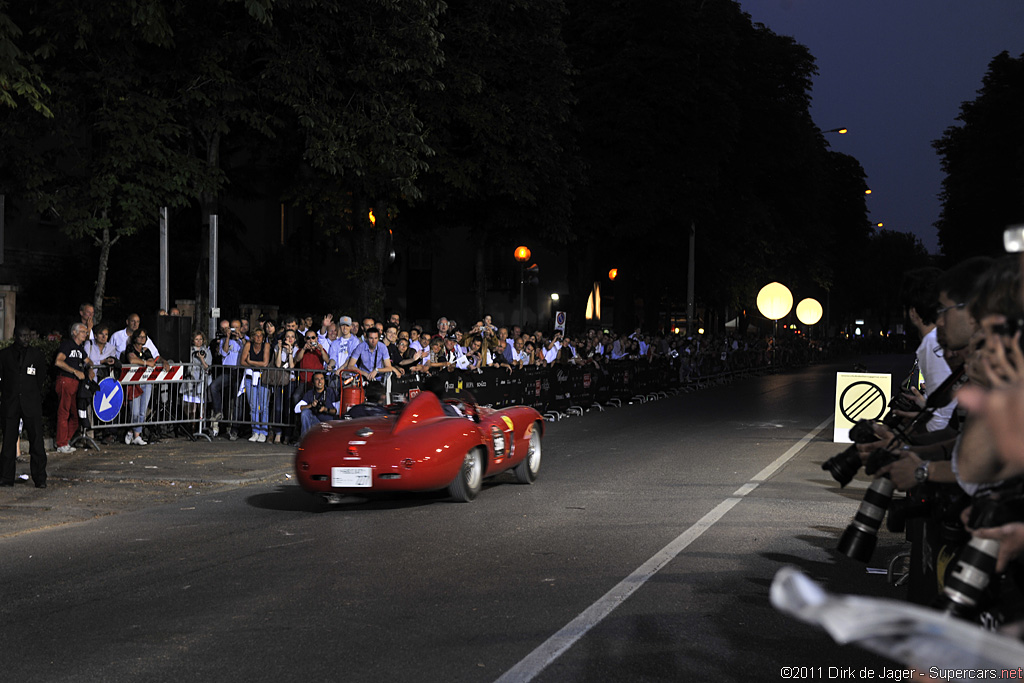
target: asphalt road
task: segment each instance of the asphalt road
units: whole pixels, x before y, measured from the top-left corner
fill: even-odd
[[[859,479],[842,492],[818,466],[841,448],[830,442],[836,367],[817,367],[791,374],[748,379],[734,384],[547,425],[540,478],[533,486],[516,485],[510,474],[489,483],[473,504],[452,504],[440,494],[416,494],[381,500],[355,500],[315,514],[309,497],[292,484],[262,484],[195,495],[166,504],[0,539],[0,658],[4,681],[496,681],[780,680],[782,666],[867,668],[878,673],[895,665],[854,648],[835,645],[827,635],[775,612],[768,603],[768,585],[779,567],[795,565],[834,591],[899,598],[899,592],[832,549],[855,510],[868,480]],[[882,567],[901,540],[885,535],[871,565]],[[869,359],[869,370],[906,372],[904,359]]]

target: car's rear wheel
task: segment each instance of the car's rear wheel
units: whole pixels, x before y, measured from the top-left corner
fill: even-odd
[[[456,501],[463,502],[473,501],[481,489],[483,476],[483,459],[479,449],[472,449],[465,455],[462,465],[453,481],[448,485],[448,492]]]
[[[529,443],[527,456],[514,469],[514,473],[518,482],[522,484],[530,484],[536,480],[540,468],[541,460],[541,438],[539,430],[535,425],[532,431]]]

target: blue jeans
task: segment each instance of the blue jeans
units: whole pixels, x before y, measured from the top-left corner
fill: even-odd
[[[136,434],[141,435],[143,428],[141,423],[145,422],[151,395],[152,388],[148,383],[142,385],[142,394],[136,397],[131,400],[131,421],[134,423],[139,423],[139,425],[132,428]]]
[[[266,435],[268,432],[267,421],[268,423],[269,395],[268,388],[261,384],[253,385],[251,376],[246,376],[244,381],[245,385],[245,391],[250,407],[250,415],[253,433]]]

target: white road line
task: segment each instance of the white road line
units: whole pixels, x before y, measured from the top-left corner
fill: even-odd
[[[494,683],[528,683],[628,598],[662,568],[711,527],[761,483],[765,481],[806,446],[815,436],[832,422],[833,418],[829,417],[801,439],[773,462],[758,473],[731,496],[719,504],[614,587],[598,600],[501,676]]]

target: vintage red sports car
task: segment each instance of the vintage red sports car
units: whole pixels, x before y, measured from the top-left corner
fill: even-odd
[[[540,467],[543,418],[535,409],[523,405],[496,410],[477,406],[470,400],[445,400],[462,415],[453,417],[434,393],[424,390],[404,406],[384,416],[326,422],[314,427],[303,437],[296,454],[295,463],[298,482],[303,489],[333,502],[342,494],[363,494],[369,492],[447,490],[454,499],[465,502],[473,500],[481,489],[483,479],[511,469],[520,483],[529,484],[535,480]]]

